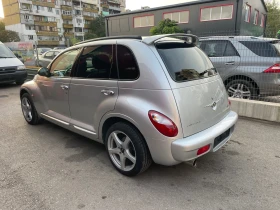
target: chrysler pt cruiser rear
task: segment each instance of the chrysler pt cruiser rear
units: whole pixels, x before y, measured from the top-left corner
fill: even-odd
[[[43,118],[63,127],[97,141],[105,144],[108,155],[114,167],[121,173],[128,176],[134,176],[146,170],[152,162],[169,166],[196,159],[210,152],[215,152],[229,140],[232,134],[238,117],[236,113],[230,110],[229,100],[222,81],[219,75],[209,59],[196,45],[197,39],[194,35],[178,34],[147,37],[112,37],[87,41],[74,46],[66,50],[56,57],[48,67],[40,70],[34,80],[26,83],[22,86],[20,95],[23,113],[26,120],[29,124],[37,124]]]

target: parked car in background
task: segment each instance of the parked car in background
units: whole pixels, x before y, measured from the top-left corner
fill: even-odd
[[[52,60],[63,50],[51,50],[49,51],[48,51],[41,55],[39,55],[39,59],[38,63],[40,67],[47,67]]]
[[[49,48],[38,48],[34,50],[34,56],[37,57],[37,55],[36,51],[38,51],[38,55],[41,55],[46,52],[53,49]]]
[[[66,47],[54,47],[53,50],[62,50],[66,49]]]
[[[251,99],[258,96],[267,96],[280,95],[280,44],[278,39],[264,38],[245,36],[218,36],[214,37],[206,37],[200,38],[200,48],[207,54],[222,78],[229,96],[236,98]]]
[[[41,68],[33,80],[24,84],[20,91],[21,106],[25,120],[30,124],[38,124],[42,118],[75,132],[97,141],[105,144],[108,155],[114,167],[121,173],[128,176],[134,176],[146,170],[152,162],[169,166],[178,164],[185,161],[194,160],[208,153],[217,151],[231,138],[237,118],[237,114],[230,110],[230,104],[222,80],[209,59],[202,50],[196,47],[197,36],[183,34],[173,34],[148,37],[110,37],[82,42],[64,51],[54,59],[47,68]]]
[[[25,67],[23,63],[16,57],[12,51],[1,42],[0,43],[0,84],[3,83],[11,83],[15,82],[18,85],[22,85],[26,79],[27,77],[27,72]]]

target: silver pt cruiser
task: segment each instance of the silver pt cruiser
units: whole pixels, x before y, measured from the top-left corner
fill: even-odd
[[[207,56],[196,46],[197,36],[182,34],[172,34],[147,37],[109,37],[85,41],[63,51],[53,60],[47,68],[41,68],[33,80],[22,85],[20,92],[21,106],[25,120],[32,125],[38,124],[43,119],[99,142],[105,144],[108,155],[114,167],[121,173],[128,176],[134,176],[146,170],[153,162],[169,166],[196,159],[210,152],[215,152],[229,140],[232,134],[238,117],[236,113],[230,110],[230,103],[221,78]]]

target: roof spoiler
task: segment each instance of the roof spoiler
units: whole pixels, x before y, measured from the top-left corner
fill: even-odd
[[[148,45],[154,44],[157,41],[163,38],[172,38],[181,37],[186,38],[187,41],[191,43],[197,43],[198,39],[198,37],[194,35],[190,34],[180,33],[174,33],[176,34],[171,34],[157,35],[149,37],[143,39],[142,41]]]

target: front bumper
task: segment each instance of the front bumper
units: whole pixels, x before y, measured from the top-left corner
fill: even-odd
[[[217,124],[205,130],[191,136],[181,139],[174,141],[171,145],[171,149],[172,155],[175,160],[179,162],[183,162],[195,159],[210,152],[215,152],[223,146],[226,142],[230,140],[234,129],[234,125],[237,123],[238,116],[235,112],[231,111],[224,119]],[[214,143],[216,138],[220,136],[229,130],[229,135],[218,144],[214,148]],[[198,156],[197,153],[198,149],[210,144],[210,148],[207,152],[203,154]]]
[[[25,70],[18,70],[20,71],[16,71],[11,73],[0,73],[0,83],[10,83],[20,81],[25,81],[27,78],[27,71]]]

